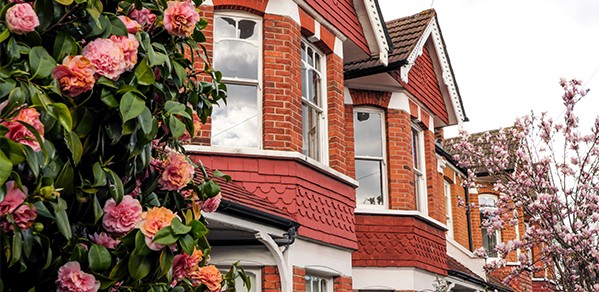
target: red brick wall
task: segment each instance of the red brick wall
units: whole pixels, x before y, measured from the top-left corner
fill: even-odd
[[[379,215],[356,215],[356,226],[359,248],[352,256],[353,266],[358,267],[415,267],[442,275],[447,275],[447,261],[445,237],[444,231],[441,230],[413,217],[407,216]]]
[[[451,185],[452,199],[452,212],[453,226],[454,240],[467,249],[469,249],[469,239],[468,228],[467,207],[459,205],[458,197],[465,201],[466,195],[462,183],[462,179],[456,179],[458,180]]]
[[[300,25],[288,17],[266,14],[263,19],[264,35],[263,47],[264,51],[263,66],[263,143],[264,149],[276,150],[295,151],[301,152],[302,146],[301,90],[301,63],[300,46],[301,42]]]
[[[200,8],[200,16],[208,21],[208,25],[203,31],[207,41],[203,44],[207,51],[208,58],[212,63],[213,43],[214,15],[214,7],[207,5],[201,5]],[[202,125],[201,129],[198,135],[194,139],[194,144],[203,145],[210,145],[211,133],[211,126],[210,119],[209,117],[206,124]],[[203,70],[205,64],[204,63],[201,58],[195,58],[194,68],[197,70]],[[203,74],[202,81],[209,81]]]
[[[440,222],[446,222],[446,206],[443,188],[443,176],[438,172],[434,138],[434,133],[429,130],[424,130],[424,139],[426,167],[426,171],[428,203],[428,213],[430,217]],[[428,122],[428,119],[424,120]]]
[[[280,292],[281,290],[280,276],[279,275],[277,266],[264,266],[262,269],[262,292]]]
[[[351,292],[352,290],[352,278],[350,277],[345,277],[341,276],[339,277],[335,277],[334,280],[334,284],[333,291],[338,292]]]
[[[508,284],[511,287],[517,292],[528,292],[533,291],[533,284],[532,280],[531,273],[524,272],[520,274]],[[512,268],[511,266],[505,266],[505,267],[497,269],[490,274],[502,281],[510,272]]]
[[[557,291],[556,286],[548,281],[533,281],[532,286],[532,291],[535,292],[550,292]]]
[[[244,11],[256,14],[261,15],[263,14],[268,3],[268,0],[214,0],[213,3],[216,8],[223,9],[232,9]]]
[[[348,162],[353,159],[353,154],[348,156],[347,147],[348,143],[353,144],[353,140],[349,143],[346,139],[347,134],[345,120],[343,73],[343,62],[342,58],[334,54],[329,54],[326,61],[327,69],[327,90],[328,122],[329,166],[332,168],[344,174],[349,174],[348,168],[349,168]]]
[[[353,105],[345,105],[345,142],[347,146],[346,148],[347,158],[347,175],[355,179],[355,149],[354,142],[355,144],[353,117]]]
[[[404,111],[390,108],[387,112],[387,133],[388,145],[387,149],[388,153],[388,190],[390,199],[389,204],[389,209],[400,210],[416,210],[416,200],[414,192],[414,176],[411,153],[411,119],[409,114]]]
[[[296,292],[305,292],[306,290],[306,281],[305,277],[306,273],[304,269],[303,268],[295,267],[294,265],[293,270],[293,291]]]

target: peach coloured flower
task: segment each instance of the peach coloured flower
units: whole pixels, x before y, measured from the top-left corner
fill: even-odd
[[[192,286],[199,286],[201,283],[197,278],[200,269],[199,264],[203,257],[202,251],[195,248],[191,256],[184,252],[175,256],[173,262],[173,280],[170,287],[173,287],[184,278],[192,280]]]
[[[184,154],[173,151],[171,151],[168,155],[166,159],[162,163],[162,167],[165,169],[159,179],[159,183],[164,190],[179,190],[186,186],[190,181],[194,174],[194,168],[192,164],[188,162]]]
[[[215,212],[218,208],[220,204],[222,197],[221,193],[220,192],[215,196],[213,197],[208,199],[203,203],[202,207],[202,211],[209,213]]]
[[[2,123],[2,125],[6,126],[9,131],[6,135],[7,138],[13,141],[26,145],[30,147],[35,151],[40,151],[41,148],[38,141],[33,133],[26,128],[21,122],[26,123],[34,127],[42,138],[44,134],[44,127],[39,118],[40,116],[39,112],[33,108],[25,108],[21,109],[17,116],[12,119],[12,121]]]
[[[58,275],[57,280],[56,278],[57,290],[59,292],[70,292],[74,291],[79,292],[93,292],[97,291],[100,287],[100,282],[96,280],[94,276],[85,272],[81,271],[81,268],[79,262],[71,261],[59,268]]]
[[[132,19],[138,22],[143,28],[147,30],[154,24],[156,18],[156,14],[151,13],[151,11],[145,7],[140,10],[138,10],[134,8],[132,9],[128,16]]]
[[[110,249],[115,249],[118,245],[120,242],[119,240],[115,239],[109,235],[104,232],[100,232],[102,233],[95,233],[92,235],[90,235],[90,239],[95,243]]]
[[[40,25],[38,17],[32,6],[26,3],[19,3],[7,9],[5,16],[8,28],[12,33],[19,34],[23,34],[34,31],[36,27]]]
[[[220,291],[221,289],[222,276],[220,272],[216,267],[212,265],[207,265],[209,266],[202,267],[199,272],[198,278],[200,282],[206,286],[210,292]]]
[[[101,75],[113,80],[117,80],[119,77],[125,70],[126,65],[124,53],[120,47],[110,39],[100,39],[100,38],[91,42],[84,47],[82,51],[82,55],[91,61],[95,65],[97,74]]]
[[[123,15],[119,15],[118,17],[125,25],[127,29],[128,33],[132,34],[136,34],[138,32],[142,30],[142,26],[136,21],[128,17]]]
[[[14,220],[17,224],[21,230],[26,230],[32,227],[34,223],[37,216],[36,208],[32,205],[28,204],[23,204],[14,211],[12,215]],[[9,229],[12,230],[13,225],[10,225]]]
[[[139,43],[133,34],[128,34],[128,36],[117,36],[113,35],[109,38],[120,47],[123,52],[125,60],[125,71],[128,71],[134,68],[138,60],[138,51]]]
[[[164,245],[152,242],[157,232],[161,229],[170,225],[173,219],[177,216],[170,210],[164,207],[154,207],[146,212],[143,212],[141,216],[142,220],[136,225],[144,235],[146,243],[150,249],[157,251],[163,249]]]
[[[27,187],[23,186],[24,192],[16,185],[15,181],[8,181],[5,183],[6,189],[6,193],[4,199],[0,203],[0,216],[2,216],[11,213],[16,210],[18,206],[22,204],[26,198]]]
[[[125,195],[118,206],[113,198],[107,200],[104,207],[103,226],[106,231],[121,235],[131,231],[141,219],[142,213],[142,208],[140,202],[129,195]]]
[[[63,63],[55,68],[52,72],[54,78],[58,80],[61,92],[66,96],[75,97],[92,89],[95,83],[94,73],[95,75],[95,65],[86,58],[80,55],[76,56],[68,56],[63,59]]]
[[[195,28],[196,24],[200,19],[199,13],[196,10],[196,6],[189,0],[185,1],[167,1],[168,7],[164,13],[164,20],[163,20],[165,29],[172,35],[182,37],[187,37],[191,36]]]

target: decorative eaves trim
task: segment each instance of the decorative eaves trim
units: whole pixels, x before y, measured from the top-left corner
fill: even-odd
[[[364,0],[364,5],[372,28],[379,51],[378,53],[380,62],[385,66],[389,65],[388,64],[388,55],[390,48],[388,41],[386,29],[383,22],[378,10],[376,0]]]
[[[452,106],[457,118],[459,124],[468,120],[466,116],[463,108],[461,99],[451,66],[449,60],[441,33],[435,16],[430,22],[407,59],[407,64],[402,66],[400,69],[400,77],[403,82],[408,83],[409,72],[417,59],[422,54],[424,45],[429,38],[430,37],[434,46],[439,63],[441,67],[442,77],[445,86],[446,86],[452,102]]]

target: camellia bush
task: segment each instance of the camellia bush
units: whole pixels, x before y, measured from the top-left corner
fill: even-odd
[[[221,291],[222,287],[232,287],[235,275],[244,276],[235,266],[224,277],[216,267],[209,264],[210,247],[206,239],[208,231],[201,212],[214,212],[220,201],[220,189],[213,177],[230,178],[217,171],[207,173],[201,165],[195,165],[185,156],[183,144],[191,140],[211,113],[212,106],[226,99],[225,87],[220,81],[220,73],[211,69],[201,44],[205,39],[201,31],[208,24],[198,16],[200,1],[135,0],[118,2],[110,0],[1,0],[0,14],[0,291],[117,291]]]
[[[460,165],[470,168],[467,185],[474,188],[478,183],[474,168],[492,177],[493,187],[500,194],[496,209],[489,212],[482,224],[490,233],[507,228],[514,228],[523,218],[527,223],[525,230],[520,230],[521,238],[498,243],[494,250],[500,260],[487,263],[487,272],[505,266],[508,255],[518,255],[517,264],[512,266],[504,282],[516,281],[519,274],[532,272],[535,277],[555,280],[559,291],[599,291],[599,116],[590,127],[582,127],[574,111],[577,104],[587,93],[578,80],[562,80],[560,84],[564,91],[562,98],[565,109],[563,117],[553,119],[544,113],[539,116],[532,114],[517,120],[513,127],[501,130],[493,136],[487,133],[475,139],[466,135],[454,146]],[[485,256],[486,251],[482,248],[477,251],[480,256]]]

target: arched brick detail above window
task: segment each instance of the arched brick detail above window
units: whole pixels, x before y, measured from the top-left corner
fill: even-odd
[[[228,9],[249,12],[260,16],[264,15],[267,5],[269,1],[267,0],[245,0],[241,1],[237,0],[213,0],[214,5],[215,9]]]
[[[363,106],[365,105],[378,107],[386,109],[388,107],[391,97],[391,92],[372,91],[368,90],[363,90],[349,89],[352,100],[353,106]]]

